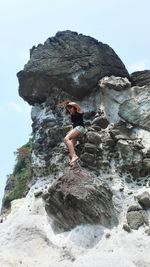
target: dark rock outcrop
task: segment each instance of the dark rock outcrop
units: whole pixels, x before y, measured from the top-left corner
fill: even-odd
[[[94,126],[98,126],[103,129],[106,129],[109,124],[109,123],[105,115],[100,115],[102,116],[96,116],[96,118],[92,121],[91,125]]]
[[[78,225],[87,223],[94,224],[101,223],[101,224],[109,227],[113,219],[115,219],[112,200],[112,193],[109,188],[91,174],[82,168],[78,168],[73,170],[66,170],[63,176],[58,179],[49,189],[47,193],[42,196],[45,201],[45,207],[47,212],[53,219],[53,225],[55,229],[60,228],[64,230],[68,230]]]
[[[143,71],[137,71],[132,73],[131,75],[132,85],[135,86],[149,86],[150,84],[150,70],[145,70]]]
[[[95,132],[89,131],[87,134],[87,138],[88,142],[96,145],[97,147],[101,142],[101,138],[100,134]]]
[[[123,63],[113,50],[109,46],[98,41],[88,36],[69,31],[62,31],[64,32],[59,32],[53,37],[47,39],[44,45],[40,44],[31,50],[31,56],[29,61],[25,66],[23,71],[21,71],[17,74],[19,81],[19,93],[22,98],[32,104],[44,102],[57,88],[61,95],[63,91],[72,96],[81,99],[90,94],[97,89],[99,79],[105,76],[109,76],[111,75],[129,78],[129,75]]]

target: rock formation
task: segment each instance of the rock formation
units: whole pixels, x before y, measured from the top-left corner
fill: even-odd
[[[45,267],[53,266],[58,267],[62,266],[85,267],[88,261],[89,267],[93,266],[93,257],[96,264],[104,267],[117,266],[119,261],[122,267],[133,266],[131,267],[143,266],[148,267],[150,263],[150,258],[148,254],[150,242],[146,238],[150,233],[149,223],[150,191],[150,127],[149,123],[150,113],[149,104],[150,100],[149,71],[134,73],[130,77],[125,67],[112,48],[90,37],[68,31],[57,33],[55,37],[50,38],[44,43],[32,48],[30,52],[30,59],[22,71],[17,74],[19,82],[19,93],[22,98],[33,106],[31,111],[33,135],[32,140],[32,153],[31,157],[32,183],[28,184],[28,190],[24,206],[19,210],[16,216],[19,220],[16,227],[13,222],[13,233],[20,237],[22,231],[27,235],[26,240],[30,241],[30,233],[35,240],[37,236],[41,246],[55,252],[57,260],[52,259],[38,247],[39,255],[37,255],[39,263],[30,259],[28,243],[25,241],[23,253],[27,253],[28,263],[32,266],[41,266],[40,256],[46,255]],[[69,168],[69,161],[68,152],[63,140],[65,135],[71,127],[69,118],[60,104],[68,98],[79,103],[84,111],[84,118],[87,132],[78,142],[75,149],[80,159],[79,165],[73,170]],[[10,248],[17,248],[19,244],[7,239]],[[60,238],[60,242],[55,245],[54,231]],[[60,256],[59,251],[65,250],[63,261]],[[28,217],[30,231],[25,232]],[[4,227],[3,240],[6,234],[5,223],[1,223]],[[30,217],[35,225],[36,222],[36,228],[31,227]],[[6,250],[5,246],[0,249],[0,257],[1,251]],[[16,266],[16,258],[12,262]],[[7,222],[7,228],[12,224]],[[98,250],[98,255],[93,253]],[[23,219],[26,223],[23,227]],[[18,225],[22,225],[20,231]],[[70,252],[70,246],[74,253]],[[145,248],[139,251],[141,247]]]
[[[24,70],[17,74],[20,86],[19,91],[20,96],[22,97],[31,104],[44,102],[47,98],[54,94],[59,96],[64,90],[70,97],[73,96],[78,99],[82,99],[97,89],[98,81],[101,78],[105,76],[112,75],[123,77],[129,77],[129,75],[123,64],[112,48],[88,36],[69,31],[65,31],[63,32],[58,32],[55,37],[48,38],[44,44],[45,45],[40,44],[36,47],[32,48],[29,62],[25,65]]]
[[[119,114],[123,119],[132,124],[136,126],[144,129],[148,131],[150,131],[150,89],[148,86],[147,88],[143,88],[143,91],[134,98],[130,99],[125,101],[120,105]]]
[[[149,86],[150,84],[150,70],[146,70],[142,71],[137,71],[131,74],[132,85],[133,84],[135,86],[141,86],[139,87],[145,86]]]
[[[79,167],[75,170],[66,170],[63,176],[58,179],[48,190],[49,191],[42,195],[45,202],[45,207],[48,214],[54,219],[53,224],[53,228],[58,230],[59,228],[65,230],[69,230],[80,224],[96,224],[100,223],[105,226],[110,227],[112,223],[116,216],[112,214],[115,213],[112,201],[112,193],[108,186],[103,184],[100,180],[93,176],[88,172]]]

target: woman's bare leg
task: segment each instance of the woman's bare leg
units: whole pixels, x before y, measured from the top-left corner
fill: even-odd
[[[77,157],[74,147],[74,145],[76,140],[75,140],[79,135],[80,137],[80,132],[74,129],[72,129],[66,136],[64,139],[64,143],[65,142],[67,146],[71,157],[71,162],[69,163],[72,163],[78,159],[78,155]]]
[[[73,146],[75,150],[75,144],[76,146],[77,140],[75,139],[71,139],[71,141],[73,145]],[[72,159],[68,162],[71,163]]]
[[[71,139],[73,145],[75,148],[75,146],[77,142],[77,140],[75,139]]]

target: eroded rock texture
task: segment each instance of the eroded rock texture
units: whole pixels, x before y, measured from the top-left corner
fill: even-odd
[[[125,190],[133,183],[140,187],[145,186],[150,186],[150,147],[147,141],[149,137],[149,86],[132,86],[129,75],[120,59],[109,46],[101,43],[90,37],[68,31],[57,33],[55,37],[48,39],[44,44],[31,48],[31,58],[22,71],[18,73],[20,96],[33,105],[31,114],[33,133],[32,166],[33,180],[48,179],[56,182],[43,195],[48,213],[53,219],[54,228],[69,229],[81,223],[99,223],[110,226],[112,221],[122,212],[126,201]],[[84,119],[86,127],[86,134],[78,140],[75,150],[80,159],[80,168],[76,171],[69,170],[69,154],[63,140],[66,134],[71,128],[70,120],[60,104],[67,98],[78,102],[84,112]],[[142,216],[148,212],[140,208],[140,210],[128,210],[127,221],[130,228],[137,229],[146,222]],[[130,225],[135,214],[137,221],[135,226]],[[36,198],[41,197],[43,190],[35,193]]]
[[[131,76],[132,84],[135,86],[141,86],[139,87],[144,86],[149,86],[150,84],[150,70],[146,70],[142,71],[137,71],[132,73]]]
[[[24,69],[17,74],[19,81],[19,95],[31,104],[44,102],[46,98],[50,96],[58,90],[60,95],[63,91],[70,95],[68,96],[73,96],[78,99],[82,99],[93,92],[98,88],[98,80],[103,77],[113,75],[123,77],[130,77],[123,63],[113,50],[107,45],[100,42],[88,36],[69,31],[65,31],[63,32],[58,32],[55,37],[48,38],[44,44],[45,45],[39,44],[38,46],[31,49],[31,56],[29,62],[25,65]]]
[[[100,223],[106,226],[110,226],[112,221],[112,216],[114,219],[115,215],[113,213],[112,193],[110,189],[99,180],[97,179],[89,172],[80,167],[80,168],[65,171],[64,175],[61,177],[49,188],[48,192],[43,197],[45,201],[45,207],[47,212],[53,219],[53,225],[56,229],[58,227],[65,230],[68,230],[78,225],[88,223],[92,224],[96,224]]]
[[[123,119],[132,124],[135,126],[140,127],[148,131],[150,131],[150,88],[148,87],[149,88],[144,88],[143,92],[139,93],[137,97],[127,100],[120,105],[119,114]]]

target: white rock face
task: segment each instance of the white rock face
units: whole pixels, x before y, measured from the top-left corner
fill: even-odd
[[[101,88],[106,88],[113,89],[119,91],[126,89],[131,87],[131,85],[130,81],[126,78],[120,77],[116,77],[112,75],[113,76],[107,77],[109,76],[106,76],[100,80],[99,84]]]
[[[117,208],[123,207],[120,217],[118,227],[112,227],[112,229],[108,229],[99,225],[92,226],[90,225],[80,225],[68,232],[58,233],[54,233],[51,227],[51,219],[47,217],[44,207],[43,202],[41,198],[34,198],[34,193],[39,187],[42,191],[50,181],[39,181],[33,186],[25,199],[19,200],[12,203],[12,212],[7,218],[7,220],[0,224],[0,267],[21,267],[42,267],[91,267],[95,266],[112,267],[116,266],[123,267],[137,267],[141,266],[148,267],[150,266],[150,253],[149,255],[150,240],[145,231],[148,227],[147,226],[141,227],[138,231],[134,230],[130,233],[125,232],[122,227],[125,222],[125,213],[129,205],[133,202],[135,196],[145,191],[150,192],[150,188],[132,188],[132,185],[129,186],[121,184],[120,178],[114,173],[114,179],[112,184],[112,188],[114,195],[114,202]],[[119,189],[122,185],[124,188],[124,192],[120,192]],[[123,193],[124,198],[121,197]]]
[[[120,104],[124,102],[125,100],[129,98],[130,93],[130,89],[131,83],[127,80],[129,79],[125,78],[110,76],[112,77],[105,77],[100,80],[99,84],[101,92],[101,108],[104,112],[109,122],[114,123],[118,122],[120,119],[119,115],[118,114]]]
[[[131,87],[131,84],[127,78],[118,77],[112,76],[108,77],[105,77],[100,80],[99,83],[101,95],[101,108],[105,113],[110,123],[116,123],[121,119],[119,115],[119,111],[120,105],[122,106],[126,105],[124,109],[124,113],[126,112],[128,115],[128,122],[134,123],[135,126],[135,124],[132,118],[130,119],[132,113],[132,117],[136,116],[135,112],[134,108],[135,109],[134,98],[138,97],[139,101],[141,101],[141,105],[137,103],[137,109],[136,114],[137,112],[137,116],[142,122],[142,117],[143,115],[148,117],[149,105],[149,98],[150,92],[148,89],[147,92],[145,87],[139,87],[137,86]],[[146,100],[147,98],[147,102],[143,103],[142,104],[142,100],[143,94]],[[130,103],[131,101],[131,105],[130,110],[127,104],[123,104],[124,102],[126,103]],[[125,120],[127,119],[127,115],[126,114],[121,117]],[[148,113],[144,112],[143,104],[145,105],[145,108],[147,112]],[[141,92],[141,96],[137,97],[139,96]]]
[[[145,91],[143,87],[143,92],[142,92],[135,98],[130,99],[121,104],[119,110],[119,115],[125,120],[133,125],[144,129],[148,131],[150,131],[150,88],[145,89]]]

